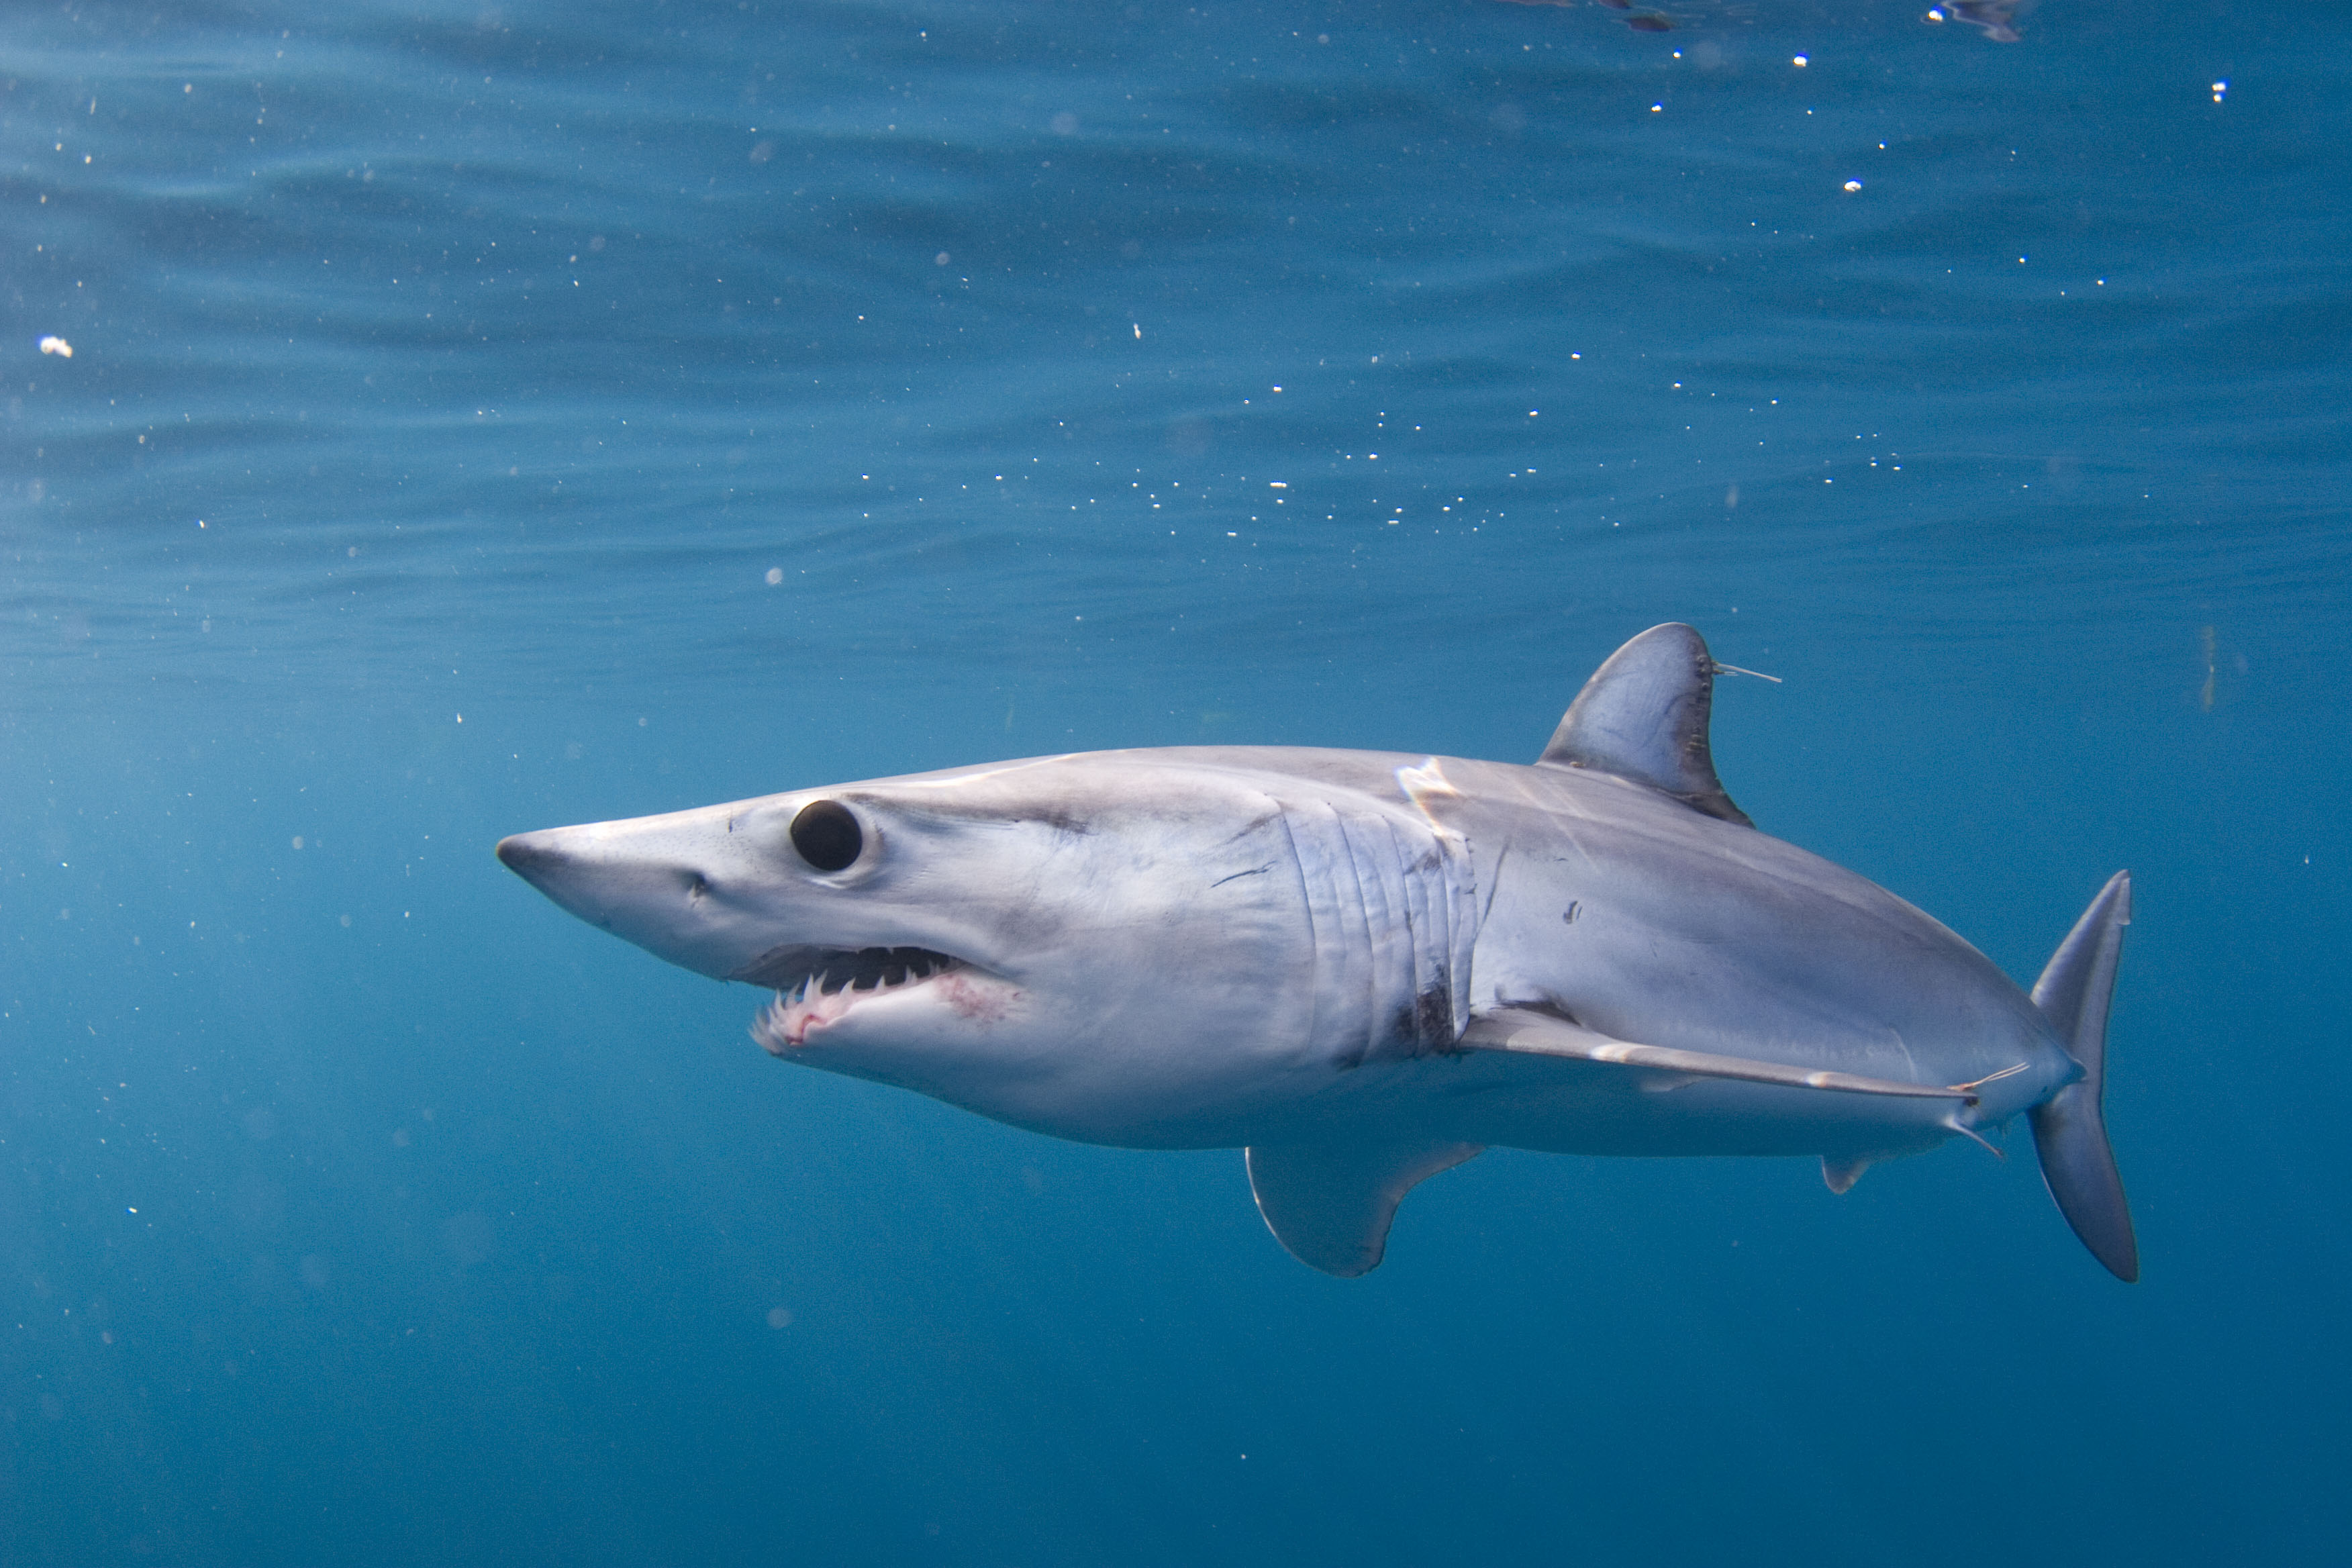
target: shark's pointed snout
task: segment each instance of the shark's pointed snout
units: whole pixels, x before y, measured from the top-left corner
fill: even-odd
[[[713,884],[749,885],[740,845],[729,830],[730,813],[684,812],[662,817],[555,827],[509,836],[495,846],[499,859],[556,904],[581,919],[691,970],[721,978],[730,976],[775,943],[759,900],[712,897]]]
[[[553,841],[554,835],[543,830],[509,836],[498,842],[495,852],[501,862],[535,886],[542,886],[544,878],[561,866],[567,858]]]
[[[593,845],[583,842],[577,828],[551,828],[512,835],[499,841],[495,852],[503,864],[560,906],[594,924],[612,930],[611,895],[614,890],[609,867],[599,866]]]

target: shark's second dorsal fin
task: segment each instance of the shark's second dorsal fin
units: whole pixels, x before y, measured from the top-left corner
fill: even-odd
[[[1538,760],[1539,765],[1590,769],[1647,785],[1705,814],[1749,827],[1754,824],[1730,799],[1716,775],[1709,742],[1712,683],[1717,668],[1700,635],[1688,625],[1668,622],[1633,637],[1599,668],[1576,698]]]

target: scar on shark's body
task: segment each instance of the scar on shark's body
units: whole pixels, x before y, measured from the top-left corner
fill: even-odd
[[[1398,1203],[1418,1183],[1492,1146],[1612,1155],[1811,1155],[1836,1194],[1874,1164],[2028,1120],[2050,1193],[2085,1247],[2119,1279],[2137,1278],[2137,1243],[2103,1120],[2106,1019],[2131,900],[2127,874],[2108,880],[2028,993],[1959,937],[1881,887],[1755,828],[1717,778],[1708,737],[1717,663],[1692,627],[1670,623],[1639,635],[1601,665],[1532,764],[1307,748],[1202,747],[1080,753],[812,789],[674,814],[516,835],[499,858],[567,910],[689,970],[771,990],[752,1035],[791,1062],[910,1089],[1017,1126],[1073,1140],[1138,1148],[1241,1147],[1261,1215],[1285,1247],[1326,1272],[1359,1276],[1380,1263]]]

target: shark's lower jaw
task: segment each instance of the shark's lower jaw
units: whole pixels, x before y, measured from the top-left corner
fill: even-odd
[[[766,1050],[780,1057],[808,1045],[811,1033],[826,1028],[863,1005],[884,996],[902,994],[941,977],[968,969],[964,960],[916,946],[886,948],[798,950],[791,968],[802,970],[796,978],[765,966],[760,981],[776,986],[777,995],[754,1022],[751,1035]]]

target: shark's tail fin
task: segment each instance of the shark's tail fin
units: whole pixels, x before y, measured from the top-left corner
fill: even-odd
[[[2105,1043],[2110,1000],[2131,907],[2129,872],[2118,872],[2099,893],[2053,956],[2031,995],[2084,1071],[2082,1078],[2029,1113],[2046,1186],[2076,1235],[2108,1270],[2128,1283],[2139,1277],[2137,1246],[2126,1197],[2104,1124]]]

